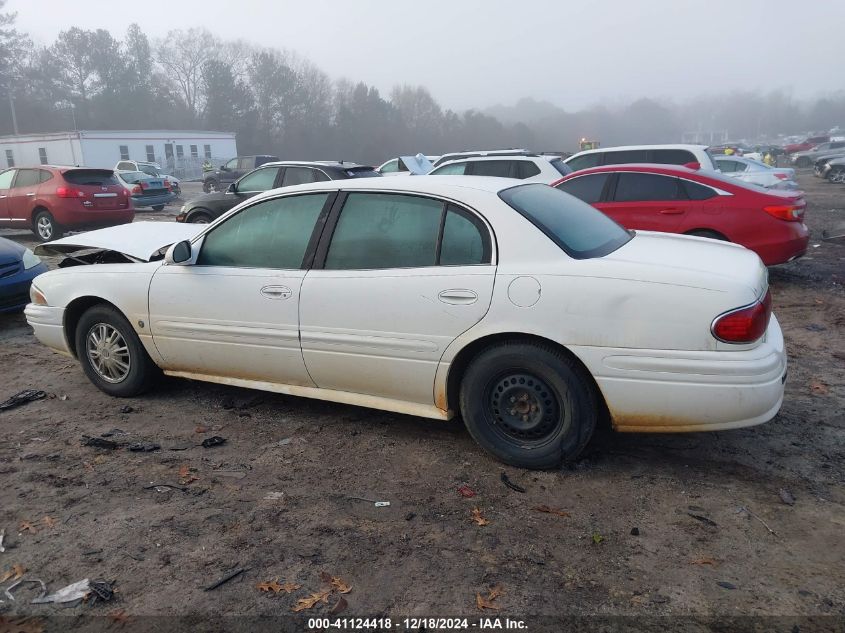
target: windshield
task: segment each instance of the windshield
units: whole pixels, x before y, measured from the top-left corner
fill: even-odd
[[[139,169],[146,174],[156,177],[160,175],[157,169],[151,165],[139,165]]]
[[[584,259],[602,257],[614,251],[632,239],[633,235],[601,212],[571,195],[543,184],[526,184],[503,190],[498,194],[501,199],[531,222],[570,256],[576,259]]]

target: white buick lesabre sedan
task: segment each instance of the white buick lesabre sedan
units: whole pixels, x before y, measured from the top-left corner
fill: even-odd
[[[550,186],[490,178],[444,177],[323,182],[270,191],[243,203],[210,225],[139,223],[72,236],[41,246],[41,250],[68,254],[61,267],[36,278],[26,316],[39,340],[57,351],[75,356],[94,385],[114,396],[135,396],[150,386],[157,373],[340,402],[444,420],[459,413],[477,443],[506,463],[529,468],[550,468],[582,451],[600,420],[608,416],[616,431],[673,432],[732,429],[765,422],[776,414],[782,401],[787,362],[782,335],[771,309],[766,270],[756,254],[737,245],[688,236],[627,231],[590,206]]]

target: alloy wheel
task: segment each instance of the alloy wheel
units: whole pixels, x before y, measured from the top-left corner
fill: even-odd
[[[43,240],[50,240],[53,234],[53,226],[51,220],[47,216],[43,215],[38,218],[36,224],[36,228],[39,235]]]
[[[123,337],[117,329],[106,323],[97,323],[89,329],[86,339],[87,356],[91,366],[100,378],[110,383],[118,383],[124,380],[130,372],[131,366],[131,358],[128,346]]]

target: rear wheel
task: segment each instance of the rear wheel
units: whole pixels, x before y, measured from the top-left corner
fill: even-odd
[[[574,360],[551,346],[514,342],[495,346],[483,351],[471,362],[462,380],[460,392],[460,409],[466,426],[473,438],[486,450],[505,463],[524,468],[539,469],[558,467],[564,460],[574,459],[584,448],[594,432],[598,416],[598,406],[595,391],[588,378]]]
[[[845,182],[845,169],[838,169],[832,170],[828,175],[828,180],[832,183],[841,183]]]
[[[147,390],[158,373],[157,368],[152,361],[126,318],[111,306],[101,304],[91,307],[81,317],[75,333],[76,351],[84,372],[92,383],[107,394],[118,397],[129,397],[137,395]]]
[[[38,239],[43,242],[54,240],[62,237],[63,231],[62,227],[58,224],[50,213],[45,210],[41,210],[35,216],[33,220],[33,231]]]
[[[684,233],[687,235],[707,238],[722,241],[730,241],[727,237],[715,231],[703,229],[694,230]]]
[[[191,214],[188,218],[188,223],[205,224],[210,223],[212,219],[210,214],[203,211],[199,211]]]

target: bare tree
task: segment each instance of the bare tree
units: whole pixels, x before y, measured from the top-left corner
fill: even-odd
[[[188,30],[173,30],[156,43],[156,61],[160,64],[168,78],[177,85],[185,106],[191,116],[196,120],[200,117],[204,105],[203,74],[207,62],[216,57],[216,51],[220,50],[220,41],[205,29],[193,28]]]

